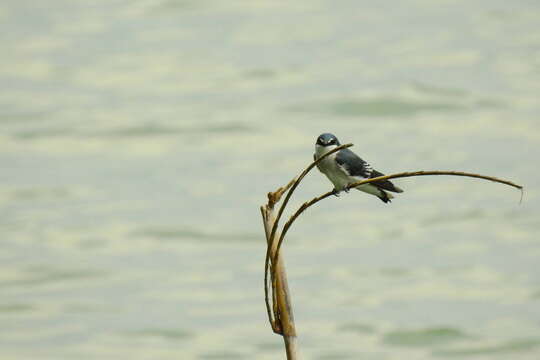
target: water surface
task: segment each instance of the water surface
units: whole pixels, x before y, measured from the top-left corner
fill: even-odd
[[[41,3],[5,1],[0,6],[0,85],[0,323],[1,359],[273,359],[283,357],[281,341],[266,324],[262,287],[264,243],[259,210],[267,192],[285,184],[310,161],[316,136],[330,130],[382,172],[443,169],[469,171],[506,178],[525,185],[524,203],[519,204],[519,192],[501,185],[464,178],[414,178],[398,181],[405,190],[390,206],[358,192],[327,200],[308,211],[290,231],[285,248],[301,351],[306,359],[490,359],[495,358],[536,359],[540,356],[539,185],[540,105],[540,9],[534,1],[414,1],[393,2],[341,1],[252,2],[159,0],[77,2],[58,0]],[[314,171],[293,198],[292,207],[331,188],[327,180]]]

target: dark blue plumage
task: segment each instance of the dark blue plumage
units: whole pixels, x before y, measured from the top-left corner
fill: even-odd
[[[365,161],[349,149],[341,149],[341,150],[328,156],[317,165],[320,171],[324,173],[335,186],[334,190],[337,194],[343,190],[347,190],[348,186],[353,183],[362,180],[385,175],[373,169],[370,164]],[[386,191],[399,193],[404,191],[388,180],[381,180],[368,184],[362,185],[356,188],[357,189],[379,197],[385,203],[389,202],[393,196]],[[319,136],[316,142],[314,158],[316,159],[340,145],[339,140],[332,134],[326,133]]]

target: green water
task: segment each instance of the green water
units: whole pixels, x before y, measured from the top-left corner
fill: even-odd
[[[540,5],[534,1],[405,1],[397,2],[339,1],[251,2],[219,1],[61,1],[33,2],[4,0],[0,5],[0,282],[0,359],[283,359],[282,340],[271,332],[264,315],[262,280],[265,245],[258,208],[268,192],[284,184],[310,162],[316,136],[330,130],[383,173],[420,170],[463,170],[501,177],[523,184],[526,189],[522,205],[519,192],[503,185],[463,178],[427,177],[396,181],[405,191],[389,205],[359,192],[325,200],[301,217],[289,233],[285,248],[301,351],[304,359],[538,359],[540,355],[540,205],[538,158],[540,154]],[[292,206],[332,188],[321,174],[312,172],[295,195]]]

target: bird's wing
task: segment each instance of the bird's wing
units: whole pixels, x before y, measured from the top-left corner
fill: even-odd
[[[374,177],[384,176],[384,174],[374,169],[365,161],[348,149],[343,149],[336,156],[336,161],[338,164],[340,169],[350,176],[365,178],[376,178]],[[381,189],[396,192],[403,192],[403,190],[395,186],[393,183],[388,180],[381,180],[371,183],[371,184]]]
[[[400,188],[394,185],[391,181],[387,180],[380,180],[373,183],[372,184],[376,185],[376,186],[385,190],[400,193],[404,191]],[[381,177],[379,176],[384,176],[384,174],[377,171],[378,170],[373,170],[371,174],[370,178]]]
[[[373,170],[370,165],[355,154],[355,153],[348,149],[343,149],[337,153],[335,159],[337,163],[339,168],[348,175],[357,177],[368,178],[370,177]]]

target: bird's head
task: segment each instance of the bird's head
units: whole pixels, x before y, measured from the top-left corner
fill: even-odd
[[[339,146],[341,145],[339,141],[336,136],[330,133],[323,133],[318,137],[316,142],[316,146],[327,147],[334,147]]]

